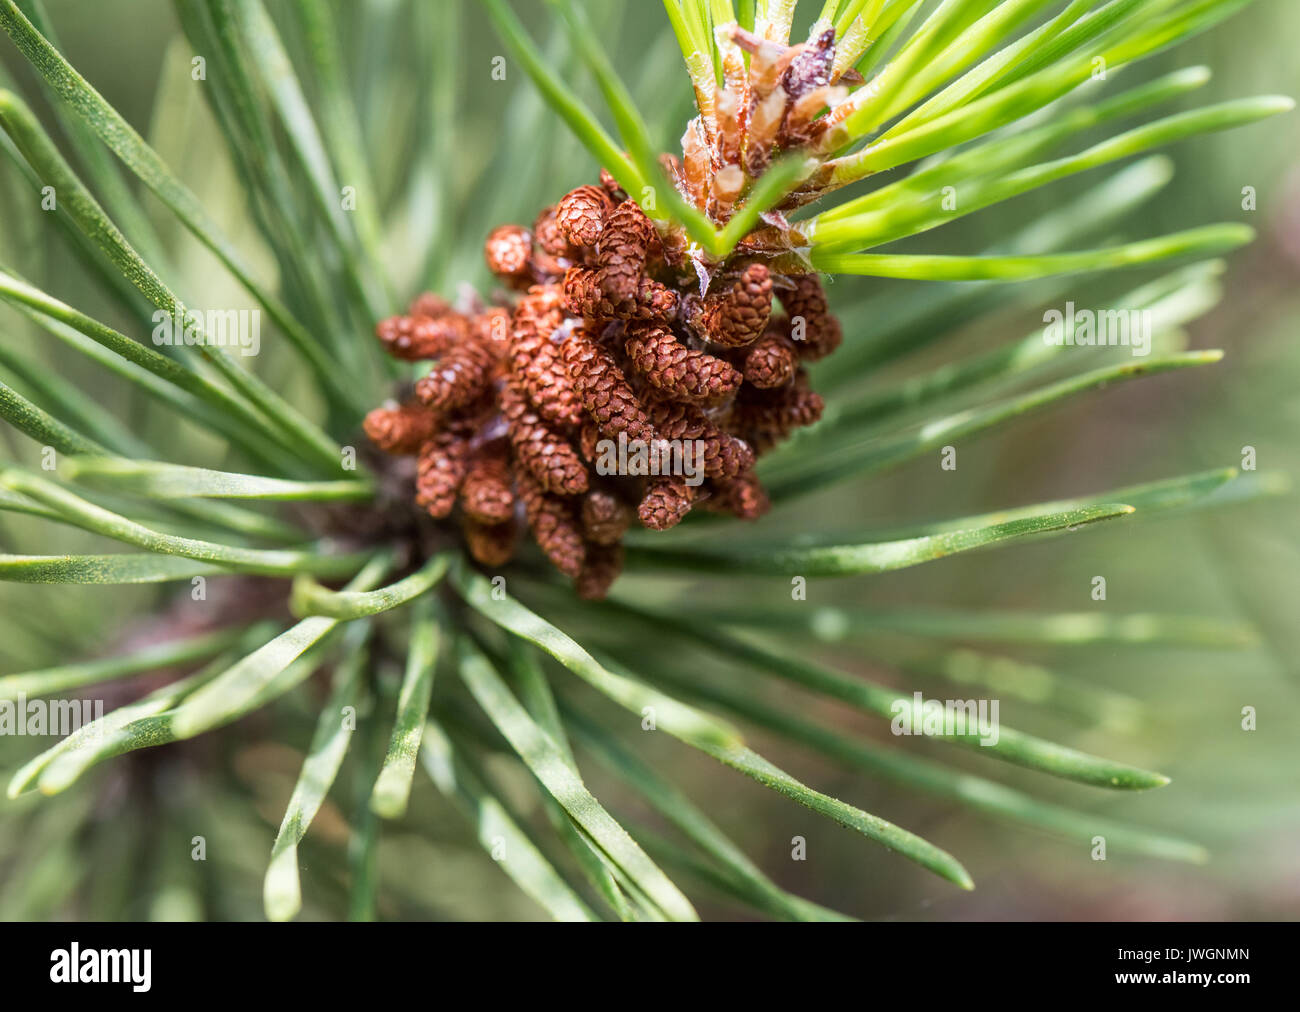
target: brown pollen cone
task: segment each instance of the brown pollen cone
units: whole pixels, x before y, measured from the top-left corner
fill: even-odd
[[[739,519],[750,521],[756,520],[770,509],[770,501],[757,476],[751,471],[745,471],[731,478],[718,479],[712,482],[712,495],[704,504],[714,512],[727,512]]]
[[[669,529],[681,522],[692,507],[696,494],[696,487],[687,484],[684,478],[679,476],[664,476],[652,479],[648,484],[646,492],[638,507],[638,516],[645,527],[661,531]]]
[[[647,409],[658,438],[683,442],[698,441],[702,448],[704,473],[710,477],[731,476],[751,467],[754,462],[754,453],[745,442],[720,429],[698,407],[678,401],[670,401],[660,397],[647,400]]]
[[[655,435],[643,407],[612,355],[604,348],[587,336],[584,330],[576,329],[569,336],[562,348],[563,359],[583,405],[604,436],[613,438],[624,432],[629,439],[651,441]]]
[[[484,256],[489,270],[503,281],[515,287],[526,286],[530,282],[532,251],[532,238],[529,231],[518,225],[502,225],[493,230],[485,241]]]
[[[467,405],[483,392],[489,382],[494,362],[494,355],[479,342],[471,338],[459,342],[448,348],[428,375],[418,381],[415,388],[417,397],[433,411],[442,413]]]
[[[467,515],[484,524],[499,524],[513,517],[515,499],[507,452],[504,446],[498,445],[479,453],[469,465],[460,489],[462,507]]]
[[[795,429],[811,425],[820,419],[824,406],[823,399],[809,388],[806,374],[800,371],[794,381],[785,387],[766,391],[745,387],[746,396],[737,399],[732,408],[729,426],[735,431],[742,432],[756,453],[766,452],[788,437]]]
[[[795,343],[781,330],[770,327],[763,337],[745,350],[742,366],[743,375],[746,382],[763,390],[787,385],[797,372],[799,358]]]
[[[564,495],[577,495],[587,490],[589,482],[585,463],[565,437],[547,424],[530,404],[524,391],[515,382],[507,381],[500,392],[501,414],[506,424],[516,460],[546,491]]]
[[[482,565],[493,567],[505,565],[513,557],[518,536],[517,526],[513,519],[498,523],[487,523],[466,514],[462,519],[462,531],[471,556]]]
[[[613,302],[623,302],[636,297],[648,261],[659,246],[657,230],[634,200],[625,200],[606,216],[596,247],[595,263],[598,283],[602,292]]]
[[[555,217],[559,229],[570,244],[577,247],[594,247],[601,235],[606,215],[612,211],[614,204],[605,188],[591,185],[583,185],[565,195],[555,207]]]
[[[544,209],[535,221],[532,232],[535,240],[542,251],[554,257],[573,258],[578,254],[578,250],[570,241],[559,220],[556,205]]]
[[[575,579],[575,589],[579,597],[585,600],[596,600],[603,599],[614,582],[622,571],[624,552],[622,545],[618,543],[611,544],[588,544],[584,561]]]
[[[633,520],[632,509],[608,489],[594,488],[584,496],[581,507],[582,530],[587,541],[599,545],[609,545],[619,543]]]
[[[576,578],[587,554],[579,523],[575,515],[573,500],[551,495],[528,472],[519,472],[517,478],[519,495],[523,502],[528,523],[538,545],[556,567],[567,576]]]
[[[747,266],[728,292],[705,297],[693,322],[698,332],[709,341],[729,347],[744,347],[759,339],[768,324],[772,305],[772,283],[768,269],[764,264],[754,263]]]
[[[439,318],[452,312],[452,307],[445,299],[432,292],[425,292],[412,301],[408,311],[411,316],[435,318]]]
[[[564,275],[563,288],[566,309],[577,316],[601,320],[621,319],[634,320],[670,319],[676,314],[680,297],[677,292],[652,278],[642,277],[634,296],[619,300],[611,299],[602,289],[597,271],[575,266],[569,268]]]
[[[687,349],[666,326],[653,323],[637,323],[628,326],[625,349],[635,368],[649,383],[670,396],[686,400],[705,402],[721,400],[735,391],[743,376],[728,363],[706,352]]]
[[[837,318],[831,315],[823,288],[818,276],[810,274],[792,278],[794,289],[780,293],[781,301],[792,324],[792,335],[801,358],[808,360],[818,360],[832,353],[842,343],[842,329]]]
[[[416,399],[392,409],[378,408],[371,411],[364,420],[363,428],[367,436],[384,452],[397,455],[409,455],[418,452],[421,446],[433,437],[436,427],[436,416]]]
[[[420,448],[417,465],[416,502],[435,518],[445,517],[452,511],[466,468],[469,444],[461,435],[452,430],[442,430]]]
[[[436,519],[454,516],[468,554],[482,566],[502,567],[514,556],[525,518],[531,538],[583,598],[603,598],[623,568],[623,538],[632,523],[660,532],[678,525],[695,505],[747,521],[763,515],[771,505],[754,469],[755,458],[821,416],[823,404],[799,364],[829,355],[843,338],[816,275],[783,273],[797,263],[785,214],[807,202],[817,185],[805,182],[722,258],[700,248],[680,225],[653,222],[604,169],[600,184],[579,186],[539,213],[530,230],[514,224],[493,229],[484,245],[485,261],[503,285],[490,304],[466,291],[452,304],[430,292],[416,298],[407,314],[379,322],[375,336],[395,359],[430,363],[413,393],[368,413],[363,428],[374,445],[393,455],[415,455],[413,503]],[[660,158],[671,184],[720,227],[746,199],[763,166],[793,146],[811,145],[833,115],[840,86],[831,80],[834,34],[824,32],[804,44],[783,47],[734,27],[722,88],[708,88],[709,117],[693,121],[683,138],[683,157]],[[394,468],[392,481],[412,482],[408,470]],[[773,317],[774,293],[783,312]]]
[[[582,418],[581,404],[552,336],[564,321],[565,315],[560,294],[554,286],[534,286],[517,304],[514,315],[510,348],[510,367],[515,380],[521,383],[533,404],[548,422],[566,425],[578,424]]]
[[[468,328],[463,318],[456,316],[433,317],[419,315],[415,316],[396,316],[385,319],[376,325],[375,336],[391,356],[404,360],[416,361],[438,357],[454,344],[464,339],[468,333]]]

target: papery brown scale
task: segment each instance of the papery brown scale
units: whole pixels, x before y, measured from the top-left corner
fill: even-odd
[[[847,90],[826,85],[811,90],[790,104],[779,137],[781,147],[795,147],[808,145],[815,141],[827,128],[827,119],[815,117],[824,109],[847,96]]]
[[[538,545],[556,567],[567,576],[576,577],[580,571],[586,555],[586,549],[576,515],[573,500],[552,495],[528,472],[520,472],[516,477],[518,492],[523,503],[528,524]]]
[[[556,204],[556,222],[569,243],[577,247],[594,247],[600,236],[606,216],[612,211],[614,204],[608,192],[602,187],[591,185],[582,185],[571,191]]]
[[[755,178],[761,175],[770,162],[773,148],[786,113],[788,98],[783,90],[777,89],[764,97],[751,112],[744,151],[744,167],[749,176]]]
[[[713,175],[711,189],[710,212],[716,221],[725,222],[730,216],[731,210],[744,187],[746,180],[746,172],[738,165],[732,164],[724,167]]]
[[[654,438],[654,433],[644,409],[624,374],[611,354],[579,328],[572,332],[562,346],[563,359],[583,406],[604,436],[614,437],[625,432],[629,438],[648,442]]]
[[[424,443],[431,439],[437,426],[437,416],[418,400],[411,400],[393,409],[381,408],[370,411],[363,423],[363,429],[370,440],[383,451],[391,454],[404,455],[416,453]]]
[[[585,464],[565,438],[547,424],[529,402],[523,389],[517,381],[511,380],[505,383],[500,394],[501,411],[517,461],[546,491],[563,495],[575,495],[586,491],[590,483]]]
[[[711,174],[711,156],[709,147],[699,116],[689,122],[681,141],[683,150],[683,178],[689,199],[699,209],[704,209],[708,203]]]
[[[715,114],[717,125],[717,151],[719,163],[723,166],[739,164],[742,140],[741,107],[739,97],[733,89],[726,87],[721,87],[716,90],[715,105]]]
[[[660,165],[671,182],[677,183],[682,179],[683,171],[683,164],[681,158],[671,153],[663,153],[657,158]]]
[[[682,344],[668,327],[653,323],[635,323],[628,326],[625,350],[636,370],[651,384],[665,393],[676,398],[704,402],[716,401],[732,394],[741,382],[741,374],[728,363],[706,352],[689,349]]]

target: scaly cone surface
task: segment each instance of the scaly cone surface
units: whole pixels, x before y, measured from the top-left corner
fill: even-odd
[[[822,398],[811,389],[803,363],[831,354],[843,337],[818,280],[799,260],[795,233],[779,210],[766,215],[726,258],[708,258],[689,243],[679,225],[655,223],[604,169],[599,183],[580,186],[543,211],[530,228],[503,224],[488,235],[484,251],[488,266],[506,290],[493,305],[451,305],[432,293],[417,298],[406,315],[381,321],[375,333],[390,355],[433,364],[407,401],[370,412],[364,430],[383,451],[418,457],[414,501],[436,518],[458,516],[469,552],[482,564],[495,567],[510,560],[523,527],[583,597],[603,598],[622,567],[621,536],[634,521],[654,531],[673,528],[696,506],[753,521],[770,506],[754,468],[755,458],[822,415]],[[733,27],[722,35],[726,79],[685,132],[682,158],[666,155],[660,161],[679,193],[718,225],[727,223],[774,157],[794,151],[813,153],[833,117],[834,33],[818,24],[807,43],[784,47]],[[810,198],[814,174],[782,206],[794,207]]]

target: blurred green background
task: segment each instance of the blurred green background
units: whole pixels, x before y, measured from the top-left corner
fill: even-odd
[[[964,609],[1180,613],[1253,623],[1262,633],[1258,648],[1216,651],[1146,647],[998,648],[998,652],[1046,664],[1073,682],[1116,691],[1147,704],[1142,725],[1119,733],[1004,697],[1005,723],[1171,775],[1172,785],[1146,795],[1121,795],[1034,777],[927,741],[898,745],[882,727],[785,688],[771,698],[860,736],[934,755],[1058,801],[1204,841],[1214,856],[1204,868],[1114,856],[1094,863],[1087,849],[1000,824],[860,775],[756,734],[755,745],[809,784],[913,830],[960,856],[979,884],[969,895],[654,735],[638,739],[643,755],[679,783],[785,888],[856,916],[890,919],[1290,919],[1300,914],[1300,566],[1296,498],[1293,493],[1210,513],[1109,525],[1005,551],[979,553],[885,576],[813,582],[807,605],[859,609],[909,604]],[[1295,113],[1227,134],[1199,138],[1170,150],[1175,176],[1115,231],[1136,238],[1215,221],[1243,221],[1259,229],[1259,241],[1230,259],[1221,305],[1187,328],[1192,348],[1225,348],[1225,362],[1106,390],[960,445],[957,471],[942,471],[935,453],[885,475],[802,500],[733,537],[899,526],[1062,497],[1241,462],[1242,447],[1255,446],[1260,470],[1300,474],[1300,134]],[[261,872],[311,729],[313,697],[307,692],[192,744],[107,765],[68,796],[0,803],[0,917],[261,917]],[[480,239],[497,222],[531,222],[538,208],[594,175],[595,166],[514,67],[503,82],[491,80],[491,59],[504,51],[475,3],[463,6],[456,63],[430,68],[418,49],[405,4],[375,0],[338,6],[384,204],[407,208],[386,244],[403,291],[417,291],[427,271],[449,292],[462,281],[484,286]],[[260,251],[236,178],[210,121],[170,4],[159,0],[46,0],[70,61],[138,128],[253,257]],[[385,835],[380,851],[384,917],[538,918],[540,913],[470,841],[466,823],[419,779],[409,817]],[[0,674],[102,652],[142,632],[141,617],[169,606],[166,589],[0,587]],[[1292,0],[1261,0],[1217,30],[1131,70],[1132,82],[1197,62],[1212,66],[1215,78],[1188,105],[1259,93],[1300,94],[1300,6]],[[658,3],[590,4],[617,53],[617,63],[666,149],[673,149],[692,107],[678,53]],[[129,326],[29,203],[30,189],[7,161],[0,168],[0,258],[55,294],[121,327]],[[995,313],[940,320],[943,340],[890,368],[902,375],[1032,331],[1046,306],[1132,288],[1155,272],[1114,278],[1079,277],[1044,303],[1030,286],[1011,287]],[[1102,178],[1094,172],[923,236],[917,247],[937,252],[978,250]],[[305,918],[336,916],[345,821],[329,804],[303,846]],[[148,204],[188,286],[212,304],[247,305],[247,298],[154,203]],[[49,366],[140,432],[166,423],[129,390],[104,385],[91,365],[51,348]],[[90,535],[2,516],[0,549],[27,553],[95,550]],[[455,82],[435,97],[456,119],[455,138],[426,152],[392,146],[412,118],[428,114],[428,81]],[[680,605],[732,595],[757,607],[789,603],[788,583],[679,583],[665,590]],[[855,307],[845,315],[848,342],[886,288],[924,289],[917,283],[845,278],[831,286],[832,305]],[[848,646],[824,643],[826,660],[908,689],[930,686],[868,661]],[[456,215],[458,242],[425,263],[411,252],[438,215]],[[272,348],[257,366],[281,390],[310,399],[309,387]],[[614,809],[657,821],[592,764],[591,788]],[[2,75],[35,97],[33,74],[6,39],[0,45]],[[34,753],[36,742],[0,738],[0,767],[6,774]],[[690,889],[704,916],[742,916],[720,899]],[[33,462],[31,442],[5,430],[6,454]],[[188,840],[199,831],[208,837],[208,865],[189,861]],[[541,4],[519,3],[537,37],[547,37]],[[512,801],[537,817],[529,785],[513,783]],[[219,435],[187,432],[217,460]],[[1089,599],[1092,576],[1107,577],[1107,601]],[[807,838],[807,861],[790,860],[793,836]],[[1258,730],[1239,729],[1245,705],[1257,708]],[[27,326],[5,309],[0,324],[20,336]],[[1256,188],[1257,211],[1242,210],[1242,187]],[[675,658],[685,671],[702,659]]]

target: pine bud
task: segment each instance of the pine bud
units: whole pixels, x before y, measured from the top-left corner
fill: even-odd
[[[643,407],[612,355],[589,337],[583,329],[575,329],[562,346],[562,355],[570,377],[584,407],[604,436],[613,438],[624,431],[630,439],[650,442],[655,436]]]
[[[571,445],[545,422],[531,405],[520,385],[514,380],[505,383],[500,395],[501,410],[516,457],[523,467],[545,491],[565,495],[575,495],[587,491],[589,481],[586,466]]]
[[[413,400],[393,409],[379,408],[372,411],[366,416],[363,425],[365,433],[375,445],[385,452],[397,455],[415,454],[425,442],[432,438],[436,424],[436,415],[419,402]]]
[[[741,374],[726,362],[705,352],[687,349],[666,326],[653,323],[629,324],[625,349],[635,368],[648,382],[670,396],[680,399],[702,402],[721,400],[735,391],[742,379]]]
[[[810,38],[806,46],[802,47],[788,66],[782,79],[782,86],[791,99],[797,99],[809,92],[829,84],[831,70],[834,60],[834,47],[835,33],[833,29],[827,29],[815,38]]]
[[[608,192],[600,186],[584,185],[569,192],[556,206],[556,221],[561,231],[569,243],[576,247],[594,247],[600,237],[606,215],[612,210],[614,205]]]

